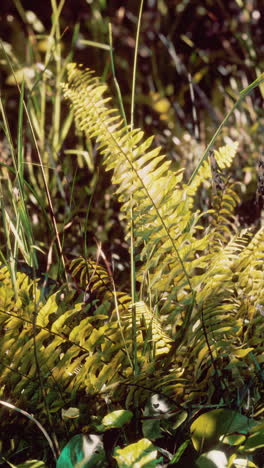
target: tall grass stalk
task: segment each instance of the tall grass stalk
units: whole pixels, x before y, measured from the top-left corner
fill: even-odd
[[[124,123],[125,126],[127,126],[127,120],[123,103],[122,95],[120,89],[118,81],[116,77],[114,61],[113,52],[113,47],[112,30],[112,26],[110,22],[109,24],[109,41],[110,47],[109,52],[110,50],[110,55],[111,67],[113,76],[114,84],[116,88],[118,100],[120,108],[120,110]]]
[[[73,34],[71,49],[65,60],[62,56],[61,45],[60,16],[65,0],[51,0],[52,14],[52,26],[47,39],[47,46],[42,69],[38,75],[34,84],[27,89],[26,100],[24,94],[24,83],[20,86],[16,82],[19,93],[20,103],[18,121],[18,139],[17,164],[14,148],[11,139],[10,131],[6,130],[7,138],[9,143],[14,167],[16,174],[16,182],[19,186],[19,203],[14,199],[15,212],[20,215],[20,222],[11,224],[13,233],[15,237],[15,250],[12,256],[17,257],[16,252],[19,247],[20,251],[24,241],[17,236],[22,237],[22,230],[30,246],[34,246],[31,230],[31,221],[25,216],[24,169],[26,163],[31,183],[35,188],[35,198],[38,199],[43,196],[43,187],[45,191],[58,252],[58,257],[65,275],[65,264],[60,237],[55,216],[52,200],[59,190],[60,195],[65,198],[65,194],[57,169],[58,154],[71,126],[73,118],[72,112],[68,112],[63,122],[61,118],[61,109],[62,103],[60,83],[63,79],[67,64],[72,58],[74,45],[77,40],[79,25],[75,26]],[[22,120],[25,112],[38,159],[38,164],[24,160],[24,136],[27,123]],[[48,82],[48,66],[55,63],[55,88],[54,97],[51,102],[52,108],[52,123],[47,121],[47,117],[51,110],[47,108]],[[28,246],[22,255],[30,265],[37,267],[36,253],[34,248],[29,251]],[[23,21],[27,24],[26,13],[20,0],[16,0],[15,4]],[[6,60],[16,81],[16,73],[10,60],[2,47]],[[33,47],[31,55],[34,58],[34,48],[38,41],[29,41],[29,47]],[[40,168],[41,178],[33,168],[37,166]],[[3,118],[4,126],[8,129],[7,119]],[[23,221],[23,229],[18,228]],[[50,165],[53,170],[50,177]],[[8,222],[8,216],[5,216],[5,221]],[[12,198],[14,194],[10,187]],[[46,207],[42,205],[45,213]],[[67,208],[65,199],[65,209]]]
[[[12,182],[9,173],[10,169],[7,165],[5,169],[5,174],[7,182],[8,192],[4,189],[2,183],[0,188],[1,194],[1,206],[4,234],[5,233],[7,254],[6,263],[10,271],[15,292],[16,292],[16,263],[19,250],[26,262],[34,268],[38,267],[30,218],[26,206],[26,196],[24,188],[25,183],[24,174],[24,164],[23,128],[24,122],[23,118],[24,88],[24,83],[23,81],[20,91],[18,117],[17,140],[17,151],[16,153],[3,103],[0,97],[0,113],[2,117],[3,127],[4,132],[9,145],[13,168],[13,173],[15,177],[15,182]]]
[[[57,456],[55,448],[53,443],[47,432],[43,426],[41,425],[39,421],[35,419],[32,415],[8,402],[1,400],[0,399],[0,404],[5,407],[15,411],[19,413],[24,416],[35,424],[36,424],[46,439],[49,445],[55,460],[56,460]]]
[[[131,225],[130,242],[130,257],[131,279],[131,286],[132,308],[132,328],[133,358],[133,362],[134,372],[136,376],[139,371],[138,365],[137,352],[137,335],[136,312],[136,308],[135,304],[136,300],[136,275],[135,266],[134,243],[133,214],[133,200],[131,196],[130,204],[131,208],[130,213],[131,220],[130,225]],[[130,125],[132,131],[134,127],[134,119],[135,97],[136,76],[137,72],[137,66],[138,50],[140,33],[142,16],[144,3],[144,0],[141,0],[140,5],[137,26],[135,46],[134,56],[133,73],[132,80],[131,103],[131,108]]]
[[[227,114],[217,129],[209,143],[206,148],[201,158],[192,174],[187,184],[190,185],[198,172],[203,163],[206,159],[209,153],[222,129],[227,123],[231,116],[240,105],[243,100],[259,85],[264,82],[264,72],[258,78],[247,87],[241,91],[238,98],[235,103],[231,109]]]

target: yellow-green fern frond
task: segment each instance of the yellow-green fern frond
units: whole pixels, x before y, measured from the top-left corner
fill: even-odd
[[[163,330],[162,325],[158,317],[158,315],[154,315],[143,301],[130,306],[129,310],[130,314],[121,318],[124,324],[124,320],[128,319],[131,324],[132,307],[136,308],[135,309],[137,332],[141,331],[142,335],[141,339],[143,344],[143,354],[146,354],[149,349],[153,357],[168,353],[171,345],[173,341],[167,333]]]
[[[135,313],[136,321],[136,335],[138,351],[144,355],[149,354],[153,357],[157,355],[163,354],[169,351],[172,340],[167,333],[163,330],[162,325],[158,316],[153,314],[144,302],[139,302],[132,305],[131,298],[128,294],[115,290],[113,282],[105,268],[93,261],[82,258],[74,259],[71,265],[73,278],[79,277],[79,284],[86,290],[88,286],[91,292],[96,293],[96,297],[101,297],[102,300],[111,302],[115,312],[114,317],[120,313],[120,317],[119,326],[122,327],[122,333],[130,340],[132,336],[132,317],[133,315],[132,308]]]
[[[133,219],[135,245],[141,252],[140,259],[148,262],[148,269],[158,278],[164,275],[165,270],[169,271],[173,268],[181,270],[181,279],[191,290],[191,283],[184,259],[188,248],[188,261],[195,257],[196,247],[193,242],[197,228],[198,216],[190,212],[190,200],[185,192],[181,187],[182,171],[175,173],[165,156],[160,154],[160,148],[152,149],[151,146],[153,138],[143,139],[143,132],[137,129],[133,130],[124,126],[116,110],[108,107],[109,99],[104,97],[105,88],[93,75],[89,70],[84,70],[71,63],[69,67],[69,83],[63,85],[65,97],[71,101],[78,127],[85,132],[88,138],[96,138],[100,150],[104,155],[104,160],[107,170],[113,170],[113,183],[118,185],[116,192],[122,205],[122,209],[129,230]]]
[[[240,200],[235,190],[237,184],[231,184],[225,187],[223,191],[219,191],[214,194],[212,202],[213,207],[213,211],[210,225],[212,234],[211,241],[212,243],[211,248],[217,248],[221,245],[225,245],[232,237],[236,232],[238,225],[235,215],[235,210]]]
[[[73,260],[70,267],[72,277],[77,283],[78,288],[82,288],[86,292],[95,293],[97,297],[105,301],[114,302],[115,298],[122,309],[127,309],[131,303],[131,297],[124,292],[116,291],[113,278],[111,277],[111,273],[109,272],[97,262],[83,257],[79,257]]]
[[[232,142],[225,145],[214,151],[213,155],[218,166],[220,170],[226,169],[230,167],[236,154],[238,146],[238,142]],[[214,185],[214,176],[212,173],[212,169],[209,161],[205,160],[199,169],[195,177],[192,182],[187,189],[189,195],[195,197],[198,189],[201,184],[211,179],[211,185]]]

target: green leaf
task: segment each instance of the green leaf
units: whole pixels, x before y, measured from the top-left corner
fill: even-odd
[[[228,461],[226,456],[224,452],[219,450],[212,450],[208,452],[201,455],[196,461],[196,466],[200,468],[227,468],[228,464]]]
[[[128,410],[118,410],[110,413],[105,416],[102,421],[102,425],[103,425],[105,429],[120,428],[124,425],[130,422],[133,416],[132,412]]]
[[[27,460],[27,461],[18,465],[15,465],[9,464],[10,467],[19,468],[47,468],[47,466],[43,461],[37,460]]]
[[[63,407],[61,411],[62,417],[62,419],[74,419],[79,417],[80,416],[80,412],[79,408],[71,407],[67,409],[63,409]]]
[[[116,460],[119,468],[147,468],[156,467],[159,462],[162,461],[161,459],[157,460],[157,450],[149,440],[144,438],[133,444],[131,444],[124,448],[116,448],[114,452],[114,457]]]
[[[246,451],[252,452],[262,447],[264,447],[264,428],[263,428],[256,432],[255,432],[249,436],[244,445],[243,448]]]
[[[82,434],[78,434],[73,437],[63,449],[57,461],[56,468],[92,468],[96,466],[100,466],[100,462],[102,462],[105,458],[102,441],[100,436],[93,434],[85,436]]]
[[[264,73],[262,73],[258,78],[247,87],[243,89],[240,93],[241,96],[246,96],[256,87],[262,84],[264,80]]]
[[[181,411],[173,420],[172,426],[173,430],[175,430],[186,420],[188,416],[188,412],[186,411]]]
[[[238,358],[243,358],[247,356],[249,352],[250,352],[255,349],[251,347],[251,348],[238,349],[234,351],[234,355]]]
[[[162,435],[160,428],[160,420],[152,419],[147,419],[149,420],[144,420],[142,424],[142,430],[144,437],[148,438],[151,440],[155,440],[163,436]]]
[[[216,409],[203,414],[196,419],[191,426],[192,441],[195,449],[199,451],[207,450],[217,444],[221,436],[237,432],[241,434],[248,434],[250,428],[256,424],[254,420],[248,418],[235,411],[227,409]]]
[[[177,463],[180,459],[183,454],[188,446],[189,446],[190,440],[189,438],[188,440],[184,441],[179,447],[176,452],[173,456],[169,463],[169,465],[172,464]]]
[[[231,435],[221,436],[220,438],[221,442],[222,442],[231,446],[236,446],[240,445],[246,440],[246,436],[242,434],[229,434]]]

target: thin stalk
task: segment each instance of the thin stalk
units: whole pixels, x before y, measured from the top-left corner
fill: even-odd
[[[0,180],[0,203],[2,215],[2,219],[3,229],[5,234],[6,246],[6,252],[8,257],[8,261],[3,262],[7,265],[10,275],[14,292],[16,298],[18,297],[18,293],[16,279],[16,263],[12,252],[12,248],[10,236],[10,231],[7,225],[8,224],[6,218],[6,210],[4,204],[4,200],[2,188],[1,179]],[[2,251],[1,253],[1,257],[3,257]]]
[[[43,405],[47,416],[47,420],[49,424],[50,429],[53,430],[53,426],[52,419],[48,404],[47,397],[47,392],[44,385],[43,377],[40,364],[38,353],[37,339],[36,339],[38,331],[36,325],[38,310],[38,305],[39,299],[37,302],[37,285],[35,280],[33,284],[34,292],[34,310],[32,319],[33,331],[33,350],[36,368],[36,371],[41,392],[43,401]],[[59,455],[59,446],[55,434],[53,434],[53,438],[55,446],[57,448],[57,452]],[[52,450],[54,448],[53,443],[51,446]],[[43,287],[45,288],[45,282]],[[52,453],[56,456],[54,452]]]
[[[56,65],[56,72],[55,95],[54,102],[53,125],[53,132],[52,151],[53,149],[55,160],[58,149],[59,143],[60,124],[61,114],[61,85],[60,87],[62,65],[60,33],[59,15],[64,4],[66,0],[62,0],[57,8],[56,0],[51,0],[52,7],[53,13],[53,21],[55,24],[55,50],[54,54]]]
[[[44,155],[45,149],[45,137],[46,115],[46,75],[47,74],[43,73],[40,88],[40,106],[39,121],[40,119],[39,126],[40,130],[39,135],[39,144],[41,153]],[[45,156],[44,162],[45,166],[48,162]],[[47,173],[48,175],[48,170]]]
[[[134,234],[133,211],[133,201],[131,196],[130,203],[130,219],[131,223],[130,244],[130,260],[131,266],[130,264],[131,276],[131,286],[132,308],[132,350],[133,364],[134,374],[138,376],[139,370],[137,356],[137,335],[136,312],[136,305],[135,307],[136,299],[136,279],[135,266],[134,243]]]
[[[193,172],[188,182],[188,185],[190,185],[198,172],[203,163],[206,159],[209,153],[215,142],[215,141],[222,129],[225,125],[231,116],[248,94],[250,94],[252,90],[258,86],[263,82],[264,82],[264,73],[262,73],[259,77],[246,88],[241,91],[239,96],[237,100],[231,109],[227,114],[222,122],[214,134],[207,147],[204,153],[197,166]]]
[[[134,366],[129,354],[129,351],[127,345],[126,340],[124,336],[122,326],[121,319],[119,311],[119,306],[117,298],[117,295],[114,282],[112,279],[113,293],[114,300],[116,313],[122,339],[122,340],[124,344],[124,348],[127,355],[128,361],[132,369],[134,368]]]
[[[6,235],[11,230],[14,236],[14,244],[12,250],[12,262],[10,258],[10,266],[12,267],[13,263],[17,257],[18,247],[27,262],[37,268],[37,259],[34,251],[32,248],[34,244],[30,221],[25,202],[24,183],[24,154],[23,135],[24,91],[24,80],[21,86],[20,92],[18,118],[17,139],[17,156],[14,148],[8,123],[1,99],[0,100],[0,112],[2,116],[4,131],[10,148],[13,166],[13,171],[16,177],[15,182],[16,186],[14,187],[9,177],[7,177],[10,196],[14,213],[12,222],[10,217],[6,211],[5,220],[8,224],[8,228],[6,231]],[[15,276],[15,271],[12,271],[12,280]],[[2,212],[3,214],[5,209],[3,206]],[[8,247],[11,248],[11,240]]]
[[[110,54],[111,68],[112,70],[113,78],[117,93],[118,100],[120,108],[120,110],[125,126],[127,126],[127,120],[124,108],[123,101],[119,85],[116,77],[114,61],[113,54],[113,49],[112,30],[112,26],[110,22],[109,25],[109,38],[110,50],[109,48]]]
[[[8,402],[1,400],[0,399],[0,404],[10,409],[14,410],[18,412],[22,415],[24,416],[37,425],[37,426],[41,431],[46,439],[50,447],[52,452],[55,459],[56,461],[57,457],[56,452],[52,441],[47,432],[44,428],[32,415]]]
[[[94,196],[96,187],[96,183],[98,179],[98,170],[96,174],[95,172],[95,182],[93,185],[90,195],[86,212],[84,225],[83,229],[84,229],[83,239],[84,237],[84,257],[86,258],[88,255],[88,244],[87,240],[88,226],[88,221],[90,213],[91,206]]]
[[[18,145],[17,150],[17,179],[19,191],[19,198],[17,206],[17,210],[18,214],[17,219],[17,230],[20,234],[21,231],[21,236],[24,240],[24,247],[27,252],[30,259],[29,264],[36,268],[38,267],[38,263],[35,251],[33,248],[34,242],[33,235],[31,227],[31,223],[26,206],[25,202],[24,179],[24,143],[23,139],[24,105],[23,106],[24,98],[24,81],[22,81],[21,90],[19,101],[18,127],[17,136]],[[17,258],[17,254],[16,249],[14,253],[14,258]]]
[[[35,134],[33,126],[25,100],[23,98],[23,104],[28,121],[34,143],[36,150],[37,155],[39,160],[41,172],[44,184],[44,186],[48,202],[49,209],[56,240],[59,254],[62,263],[65,276],[66,282],[68,281],[66,273],[65,262],[63,254],[61,242],[58,230],[54,211],[50,193],[48,185],[48,182],[45,171],[37,140]],[[12,72],[15,78],[15,74],[11,62],[8,60],[9,65]],[[16,79],[16,85],[21,96],[21,89]],[[14,152],[13,145],[11,145],[12,150],[11,151],[14,160],[15,160],[14,156]],[[0,101],[0,107],[1,105],[1,99]],[[8,130],[8,123],[7,128]],[[11,142],[11,135],[10,140]]]
[[[133,72],[132,81],[131,103],[131,117],[130,121],[131,129],[132,131],[134,127],[134,118],[135,98],[135,88],[136,82],[137,62],[139,41],[139,39],[141,24],[144,1],[145,0],[141,0],[138,18],[135,47],[134,58]]]
[[[136,277],[135,268],[134,245],[134,234],[133,211],[133,199],[131,195],[130,204],[130,223],[131,227],[130,240],[130,251],[131,285],[132,307],[132,344],[133,364],[134,374],[138,375],[139,372],[137,356],[137,335],[136,312],[136,308],[135,304],[136,300]],[[130,121],[131,131],[134,127],[134,119],[135,97],[135,91],[136,79],[137,65],[138,51],[139,39],[141,24],[144,1],[145,0],[141,0],[140,4],[137,27],[136,36],[134,56],[133,75],[132,80],[131,103],[131,116]]]

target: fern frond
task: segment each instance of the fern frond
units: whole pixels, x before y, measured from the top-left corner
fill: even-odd
[[[221,147],[213,152],[215,160],[217,164],[221,170],[225,169],[230,168],[236,154],[238,146],[238,142],[232,142]],[[187,189],[189,196],[195,197],[198,189],[201,184],[209,180],[213,180],[213,176],[210,164],[206,159],[200,167],[195,177],[192,182]]]
[[[118,304],[123,310],[127,310],[131,303],[131,297],[126,293],[115,291],[113,280],[110,276],[106,269],[97,262],[83,257],[79,257],[71,262],[70,268],[72,277],[85,292],[96,293],[96,297],[100,298],[104,301],[114,302],[115,297],[116,297]]]
[[[237,221],[235,215],[235,210],[240,200],[235,190],[236,184],[232,184],[225,187],[223,191],[219,191],[214,195],[212,203],[213,207],[212,222],[211,220],[212,236],[211,240],[212,244],[212,248],[216,248],[222,244],[225,245],[236,232],[237,226]]]
[[[98,79],[94,78],[90,70],[82,70],[73,63],[69,67],[69,83],[63,85],[64,94],[71,102],[78,127],[85,132],[88,138],[95,137],[100,150],[104,155],[104,160],[107,170],[113,170],[113,183],[118,185],[117,192],[119,199],[122,204],[122,212],[126,218],[126,222],[129,231],[131,222],[130,215],[130,208],[132,202],[134,231],[136,247],[142,249],[141,259],[149,261],[149,268],[157,271],[157,278],[160,274],[165,262],[179,264],[188,287],[192,289],[190,279],[181,255],[181,249],[190,244],[189,240],[195,230],[195,225],[189,226],[190,214],[188,198],[180,186],[182,179],[182,170],[177,173],[173,172],[165,156],[160,154],[160,148],[151,149],[152,137],[144,141],[142,131],[123,126],[116,110],[108,107],[109,99],[103,97],[106,87],[100,84]],[[164,239],[168,240],[164,246]],[[166,258],[169,252],[170,258]]]
[[[71,267],[72,269],[72,275],[75,279],[77,274],[81,285],[84,288],[90,287],[91,292],[95,292],[97,297],[101,296],[102,300],[109,300],[117,309],[112,317],[116,317],[116,313],[121,313],[119,325],[121,326],[126,337],[132,337],[132,307],[135,313],[137,330],[137,337],[138,345],[145,350],[142,351],[145,355],[147,347],[152,357],[168,352],[172,341],[168,334],[164,331],[158,316],[153,314],[144,302],[140,302],[133,304],[130,296],[125,293],[117,291],[113,288],[113,283],[107,271],[102,266],[95,262],[84,258],[79,258],[72,261]]]

